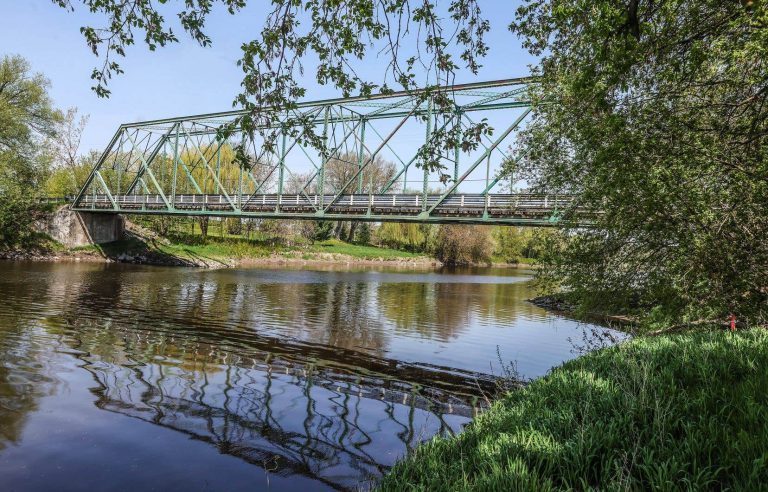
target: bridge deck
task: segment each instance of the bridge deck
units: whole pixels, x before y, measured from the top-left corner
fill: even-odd
[[[157,214],[235,216],[259,218],[280,218],[344,220],[496,223],[551,225],[559,212],[571,204],[571,197],[533,194],[457,194],[448,196],[438,204],[441,196],[436,194],[427,195],[426,205],[422,194],[347,194],[343,195],[291,194],[259,194],[236,196],[220,194],[178,194],[174,197],[166,197],[158,194],[124,195],[110,196],[105,194],[83,195],[75,210],[133,214]]]

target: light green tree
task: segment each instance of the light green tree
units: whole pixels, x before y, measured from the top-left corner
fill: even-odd
[[[29,237],[31,233],[31,225],[35,218],[36,197],[41,194],[51,156],[45,152],[44,139],[54,135],[57,123],[62,119],[61,113],[54,109],[47,92],[50,83],[43,75],[32,72],[29,63],[19,56],[4,56],[0,61],[0,246],[5,247],[13,246]]]

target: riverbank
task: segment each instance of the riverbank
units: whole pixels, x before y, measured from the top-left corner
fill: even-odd
[[[41,231],[37,232],[24,244],[12,249],[0,250],[0,259],[42,261],[81,261],[114,262],[168,266],[181,266],[207,268],[217,268],[282,265],[309,266],[318,265],[367,266],[382,265],[409,268],[441,267],[443,263],[427,253],[406,251],[380,245],[351,243],[335,239],[311,242],[294,235],[270,235],[252,231],[246,234],[221,233],[204,236],[195,231],[191,232],[172,230],[166,235],[161,235],[132,221],[125,221],[124,238],[118,241],[73,248],[68,248]],[[522,258],[516,263],[505,262],[499,257],[493,257],[484,262],[461,266],[475,266],[505,268],[536,268],[534,259]]]
[[[768,479],[768,455],[765,450],[768,429],[768,332],[763,328],[733,332],[714,330],[641,337],[582,356],[553,370],[549,375],[503,397],[456,437],[435,439],[419,447],[384,478],[380,490],[500,490],[613,489],[642,490],[675,488],[761,490]]]
[[[578,311],[577,306],[568,299],[566,295],[560,294],[552,294],[539,296],[526,300],[532,304],[555,313],[572,316],[575,315],[580,319],[587,321],[592,321],[625,331],[634,332],[634,328],[639,325],[639,320],[631,316],[614,314],[599,312],[590,312],[582,313]]]
[[[160,237],[133,225],[122,240],[104,244],[69,249],[43,235],[24,247],[0,252],[0,259],[43,261],[79,261],[114,262],[171,266],[183,266],[209,268],[223,268],[243,266],[276,265],[311,265],[334,264],[353,266],[373,266],[382,264],[401,267],[431,267],[440,266],[440,262],[428,256],[381,247],[352,244],[332,239],[311,244],[286,245],[271,241],[257,241],[240,238]]]

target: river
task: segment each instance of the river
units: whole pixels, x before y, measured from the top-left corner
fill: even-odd
[[[276,489],[302,491],[369,488],[407,450],[438,433],[456,433],[486,406],[499,375],[534,378],[587,349],[596,328],[545,311],[524,301],[533,295],[529,270],[483,268],[447,271],[372,269],[236,269],[214,270],[89,263],[0,262],[0,480],[3,490],[205,490],[220,491]]]

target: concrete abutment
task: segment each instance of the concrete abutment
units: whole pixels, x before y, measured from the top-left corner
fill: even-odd
[[[54,239],[68,247],[74,247],[112,242],[122,238],[125,230],[125,219],[118,214],[108,213],[74,212],[68,205],[60,208],[50,215],[43,223],[39,224],[40,228]]]

